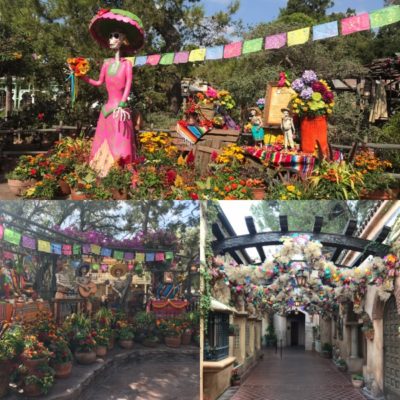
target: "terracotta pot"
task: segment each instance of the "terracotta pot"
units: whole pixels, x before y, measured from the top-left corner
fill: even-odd
[[[328,154],[328,141],[327,137],[328,127],[327,120],[326,116],[318,116],[313,118],[306,117],[301,119],[300,123],[301,135],[301,150],[306,153],[314,153],[315,149],[318,140],[322,149],[323,154],[326,155]]]
[[[57,181],[60,188],[61,194],[63,195],[67,195],[71,194],[71,189],[69,185],[65,180],[61,179]]]
[[[254,200],[262,200],[265,198],[266,192],[265,188],[263,187],[253,187],[252,189],[251,187],[252,196]]]
[[[352,379],[352,383],[355,388],[360,388],[362,387],[364,382],[361,380],[356,380]]]
[[[8,179],[8,186],[11,193],[17,196],[22,196],[25,191],[36,183],[36,180],[32,179],[28,180],[24,180],[24,181],[20,180]]]
[[[4,362],[0,362],[0,398],[4,397],[7,394],[9,386],[11,371],[11,365],[9,362],[5,361]]]
[[[48,364],[48,360],[47,358],[33,359],[29,359],[21,356],[22,362],[26,368],[27,368],[30,373],[35,374],[37,375],[37,371],[39,366],[46,364]]]
[[[132,349],[134,344],[133,340],[119,340],[119,343],[120,347],[124,348],[125,349]]]
[[[181,337],[181,344],[184,345],[189,345],[191,343],[192,333],[190,332],[184,332]]]
[[[35,383],[30,383],[32,384],[27,384],[23,386],[24,395],[30,397],[37,397],[42,395],[43,393],[42,388],[38,385]]]
[[[393,189],[381,190],[377,189],[370,192],[366,191],[367,190],[362,190],[360,194],[360,199],[375,200],[394,200],[399,198],[400,189]]]
[[[75,191],[75,189],[73,188],[71,188],[71,194],[70,196],[71,200],[85,200],[90,199],[90,196],[86,195],[86,194]]]
[[[153,340],[145,339],[144,339],[142,343],[145,347],[150,347],[152,348],[157,347],[158,342]]]
[[[98,357],[102,357],[106,356],[108,348],[106,347],[108,346],[97,346],[96,353],[96,354]]]
[[[92,352],[75,352],[74,354],[76,361],[80,364],[85,365],[89,365],[95,362],[96,360],[96,352],[94,351],[90,351]]]
[[[52,367],[55,371],[55,377],[63,379],[69,377],[71,373],[72,369],[72,361],[61,364],[52,364]]]
[[[171,336],[169,337],[165,337],[165,342],[166,346],[174,348],[176,348],[180,347],[181,341],[181,336]]]
[[[117,189],[113,188],[111,189],[112,197],[115,200],[127,200],[128,198],[128,190],[126,189]]]

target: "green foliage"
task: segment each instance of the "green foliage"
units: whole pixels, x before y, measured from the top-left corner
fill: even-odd
[[[333,344],[328,343],[324,343],[322,346],[322,350],[323,352],[327,352],[331,353],[333,348],[332,345]]]

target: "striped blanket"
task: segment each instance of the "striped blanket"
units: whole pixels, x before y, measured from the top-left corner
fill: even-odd
[[[176,132],[186,141],[192,144],[194,144],[209,130],[205,127],[200,126],[196,125],[190,125],[188,124],[184,121],[179,121],[177,124],[176,128]]]

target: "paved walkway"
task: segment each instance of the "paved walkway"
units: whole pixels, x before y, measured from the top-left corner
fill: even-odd
[[[220,400],[282,400],[365,400],[360,391],[353,387],[347,375],[337,370],[331,360],[324,359],[312,352],[306,352],[301,349],[284,349],[283,359],[273,351],[266,351],[263,360],[250,372],[249,376],[235,393],[226,393]]]

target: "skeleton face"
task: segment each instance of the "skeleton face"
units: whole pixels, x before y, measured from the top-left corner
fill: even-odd
[[[284,117],[288,117],[289,115],[289,113],[286,109],[283,113]]]
[[[126,41],[126,36],[124,33],[118,32],[111,32],[109,38],[109,45],[111,49],[119,50],[124,43],[125,39]]]

